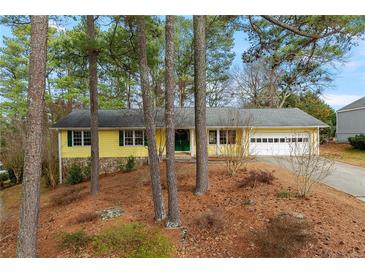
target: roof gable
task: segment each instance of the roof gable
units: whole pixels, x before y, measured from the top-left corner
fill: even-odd
[[[342,111],[354,109],[361,108],[365,108],[365,96],[345,106],[337,111],[337,112],[341,112]]]

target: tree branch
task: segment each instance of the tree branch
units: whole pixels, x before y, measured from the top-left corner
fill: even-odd
[[[290,25],[280,21],[271,16],[261,15],[261,17],[262,17],[268,21],[278,26],[288,30],[298,35],[309,38],[315,39],[319,39],[325,37],[321,35],[311,34],[304,32],[300,31],[298,28],[291,26]]]

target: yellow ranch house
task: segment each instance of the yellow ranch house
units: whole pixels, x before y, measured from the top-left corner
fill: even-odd
[[[319,120],[297,108],[272,109],[211,108],[207,108],[207,119],[208,157],[222,157],[233,147],[235,152],[243,150],[245,154],[258,155],[284,156],[290,154],[293,146],[300,149],[301,153],[319,153],[319,129],[328,126]],[[130,156],[143,160],[148,158],[147,142],[145,134],[145,127],[142,109],[123,109],[121,110],[99,110],[99,141],[100,169],[102,173],[115,172],[119,162]],[[84,166],[89,160],[91,139],[90,134],[90,110],[74,110],[53,125],[53,129],[58,131],[59,161],[60,167],[60,181],[71,164],[78,162]],[[195,158],[195,127],[194,108],[175,108],[175,143],[176,157]],[[155,114],[157,147],[160,157],[164,157],[165,147],[164,109],[156,109]]]

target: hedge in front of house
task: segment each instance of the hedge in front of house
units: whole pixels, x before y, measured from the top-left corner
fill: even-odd
[[[355,137],[350,137],[348,138],[349,142],[354,148],[362,150],[365,150],[365,135],[363,134],[359,134],[361,135],[355,135]]]

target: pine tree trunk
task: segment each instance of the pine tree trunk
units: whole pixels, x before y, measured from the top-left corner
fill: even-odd
[[[3,221],[5,221],[6,216],[5,205],[3,199],[2,193],[0,191],[0,226],[1,226]]]
[[[180,218],[178,202],[178,198],[175,168],[175,136],[174,113],[174,91],[175,87],[174,80],[174,69],[173,65],[174,53],[174,43],[173,39],[174,31],[174,16],[166,16],[166,24],[165,37],[166,41],[165,54],[165,65],[166,69],[165,82],[165,98],[166,102],[165,109],[166,141],[166,165],[167,173],[168,195],[168,221],[166,227],[173,228],[180,226]]]
[[[45,87],[45,76],[47,52],[48,20],[48,16],[31,16],[31,38],[30,45],[31,49],[29,67],[28,107],[25,150],[24,167],[22,190],[22,201],[20,211],[20,225],[17,246],[17,257],[36,257],[38,220],[39,216],[40,184],[42,169],[42,156],[44,99]]]
[[[144,119],[146,130],[148,146],[149,162],[152,192],[155,214],[155,220],[158,222],[165,218],[162,193],[160,181],[160,175],[159,162],[156,145],[154,113],[153,104],[153,99],[151,96],[150,86],[148,76],[147,53],[147,49],[145,27],[145,20],[143,16],[138,16],[137,19],[138,43],[139,59],[139,64],[141,85],[143,104]]]
[[[93,44],[90,44],[90,48],[88,49],[89,71],[89,78],[90,100],[90,116],[91,138],[91,181],[90,190],[92,195],[96,195],[99,191],[99,153],[98,130],[98,103],[97,80],[97,57],[98,53]],[[87,32],[89,40],[89,43],[93,43],[95,40],[95,35],[94,16],[90,15],[92,16],[87,16]]]
[[[208,161],[207,144],[206,121],[206,47],[205,34],[206,16],[193,16],[194,40],[194,84],[195,106],[195,119],[196,141],[196,184],[195,194],[200,195],[204,193],[208,190]]]

